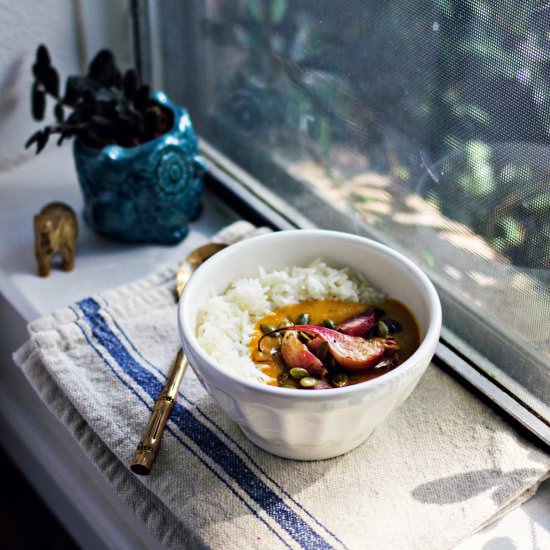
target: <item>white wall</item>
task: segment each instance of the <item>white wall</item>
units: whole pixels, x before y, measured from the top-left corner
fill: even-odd
[[[31,68],[37,46],[42,42],[49,48],[53,64],[60,73],[61,90],[68,75],[81,72],[83,64],[100,48],[111,47],[115,52],[122,68],[127,67],[130,59],[130,39],[127,0],[0,0],[0,171],[8,169],[17,163],[31,157],[34,153],[24,150],[24,143],[30,135],[48,120],[53,120],[53,102],[48,102],[47,117],[43,123],[36,123],[32,118],[30,108],[30,90],[32,82]],[[48,147],[56,147],[55,142],[51,141]]]

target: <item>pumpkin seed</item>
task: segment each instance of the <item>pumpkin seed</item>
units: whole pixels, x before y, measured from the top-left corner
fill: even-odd
[[[331,319],[324,319],[322,323],[323,326],[325,327],[333,330],[336,329],[336,323]]]
[[[335,370],[338,366],[333,356],[332,355],[328,355],[328,356],[324,362],[326,368],[330,371],[331,371]]]
[[[309,376],[307,376],[300,379],[299,382],[300,385],[305,388],[309,388],[314,387],[317,383],[317,379],[314,378]]]
[[[260,331],[261,329],[262,333],[267,334],[274,331],[276,329],[274,326],[267,324],[263,324],[260,327]]]
[[[310,315],[307,313],[301,313],[297,318],[296,320],[296,324],[299,325],[306,325],[310,323]]]
[[[285,372],[283,373],[281,373],[278,377],[278,381],[280,385],[284,385],[288,380],[289,378],[289,374]]]
[[[377,327],[378,335],[383,338],[387,338],[389,336],[390,332],[387,324],[383,321],[379,321],[377,325]]]
[[[337,387],[342,387],[348,384],[349,378],[345,373],[336,373],[332,376],[331,380],[333,385]]]
[[[326,342],[322,342],[318,349],[316,354],[318,358],[322,361],[326,358],[328,351],[328,343]]]
[[[384,320],[384,322],[387,326],[390,333],[391,334],[400,333],[403,329],[402,325],[397,321],[392,319],[388,319]]]
[[[292,377],[297,380],[299,380],[303,378],[308,376],[309,374],[307,370],[303,368],[295,367],[297,368],[291,368],[289,372]]]

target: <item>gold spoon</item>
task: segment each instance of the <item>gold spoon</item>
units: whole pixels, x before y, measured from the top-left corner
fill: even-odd
[[[173,363],[164,386],[156,401],[151,417],[144,435],[137,449],[130,470],[139,475],[148,475],[151,471],[160,446],[162,435],[166,424],[177,398],[180,385],[188,365],[182,349],[180,348]],[[209,243],[192,251],[184,261],[179,264],[176,279],[176,292],[179,299],[185,285],[194,271],[207,259],[227,246],[226,244],[216,243]]]

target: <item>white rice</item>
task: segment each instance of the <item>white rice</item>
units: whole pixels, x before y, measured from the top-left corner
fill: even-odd
[[[331,267],[318,258],[306,267],[290,267],[269,272],[260,267],[258,276],[238,279],[221,295],[211,297],[200,311],[198,316],[197,335],[199,343],[212,360],[240,377],[259,380],[268,378],[255,365],[249,355],[248,345],[256,322],[273,311],[283,306],[309,300],[326,300],[357,301],[372,304],[378,303],[384,299],[384,294],[370,285],[362,275],[351,272],[348,268],[339,269]]]

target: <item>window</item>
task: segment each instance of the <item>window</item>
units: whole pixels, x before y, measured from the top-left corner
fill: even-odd
[[[211,0],[182,3],[171,0],[159,5],[154,32],[157,60],[163,62],[162,84],[172,98],[186,105],[206,146],[223,154],[316,224],[371,235],[400,249],[422,265],[441,290],[447,341],[464,352],[463,341],[483,356],[480,366],[548,423],[550,415],[550,4],[540,0],[411,0],[385,3],[361,0]]]

